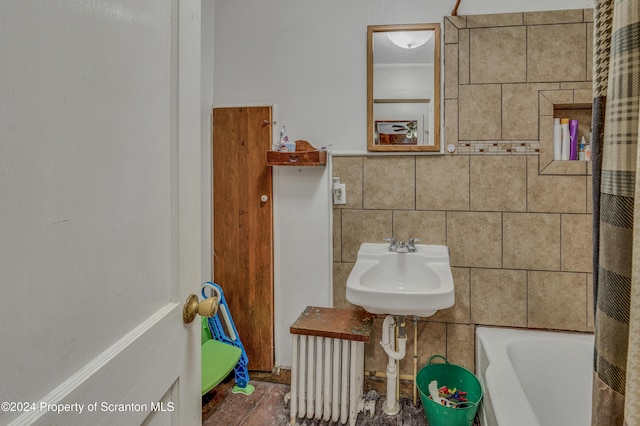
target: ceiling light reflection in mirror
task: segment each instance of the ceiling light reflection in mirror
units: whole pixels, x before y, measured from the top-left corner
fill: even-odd
[[[387,33],[387,36],[392,43],[397,46],[406,49],[414,49],[422,46],[426,43],[431,39],[433,35],[433,31],[399,31],[397,32],[391,32]]]

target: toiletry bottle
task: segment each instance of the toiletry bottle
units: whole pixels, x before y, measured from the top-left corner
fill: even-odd
[[[585,161],[585,139],[583,135],[579,146],[578,155],[578,160],[583,161]]]
[[[285,126],[283,125],[280,132],[280,151],[287,151],[287,145],[286,145],[289,141],[286,130]]]
[[[570,143],[570,160],[578,160],[578,139],[577,135],[578,129],[578,120],[569,120]]]
[[[562,135],[562,139],[561,160],[570,160],[570,141],[569,122],[569,118],[562,118],[560,121],[561,125]]]
[[[554,141],[553,150],[553,159],[557,161],[562,159],[562,134],[560,120],[559,118],[554,118],[553,123],[554,121],[553,134],[553,143]]]
[[[591,125],[589,132],[589,141],[585,147],[585,161],[591,161],[591,146],[593,130]]]

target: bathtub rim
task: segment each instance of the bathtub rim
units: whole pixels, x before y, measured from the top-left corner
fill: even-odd
[[[478,412],[482,426],[493,426],[497,423],[507,424],[510,419],[517,418],[521,420],[520,426],[540,426],[537,416],[527,397],[509,357],[508,346],[515,341],[536,338],[549,339],[558,339],[568,335],[582,339],[593,339],[593,333],[562,330],[548,330],[526,329],[484,326],[478,326],[476,330],[476,373],[483,389],[483,401]],[[494,397],[513,402],[505,407],[500,407],[497,412],[492,401]],[[504,385],[492,390],[492,383],[498,382]],[[490,342],[489,349],[486,342]],[[494,368],[489,364],[494,363]],[[495,368],[496,364],[500,368]]]

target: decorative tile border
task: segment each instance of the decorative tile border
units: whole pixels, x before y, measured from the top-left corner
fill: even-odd
[[[537,155],[540,151],[540,145],[539,141],[518,141],[500,140],[498,141],[459,141],[458,146],[458,154],[463,155],[484,155],[489,154],[512,155]]]

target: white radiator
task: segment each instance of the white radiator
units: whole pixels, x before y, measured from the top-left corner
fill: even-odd
[[[338,422],[345,424],[355,425],[358,413],[362,408],[364,364],[364,342],[354,341],[332,338],[292,334],[292,359],[290,405],[291,424],[295,425],[296,417]]]

